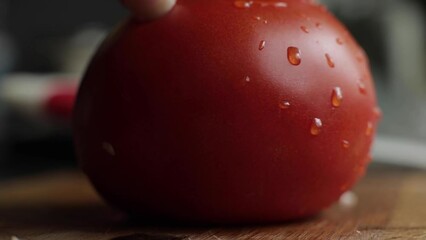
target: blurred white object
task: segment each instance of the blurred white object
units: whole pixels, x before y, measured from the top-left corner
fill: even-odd
[[[379,162],[391,164],[400,165],[409,167],[422,168],[426,169],[426,143],[414,140],[405,139],[386,136],[379,136],[376,141],[373,152],[374,161]]]
[[[348,191],[341,196],[339,200],[339,205],[344,208],[351,208],[355,207],[358,203],[358,197],[354,192],[350,191]]]
[[[58,94],[65,88],[70,88],[72,92],[76,88],[78,82],[75,77],[66,75],[46,75],[26,74],[21,74],[7,75],[0,84],[0,101],[10,110],[18,113],[24,117],[35,120],[42,121],[46,121],[46,104],[53,95]]]
[[[366,1],[352,0],[347,0],[343,1],[339,0],[320,0],[321,3],[325,4],[330,8],[331,8],[335,11],[337,11],[342,14],[349,19],[361,19],[367,16],[376,12],[376,8],[383,4],[379,1],[390,1],[388,0],[370,0]]]
[[[426,119],[426,80],[426,47],[425,43],[426,31],[424,24],[426,20],[426,15],[422,7],[417,2],[392,0],[383,5],[384,12],[382,21],[386,35],[385,45],[389,66],[386,74],[387,84],[382,86],[382,102],[385,117],[381,127],[382,133],[377,140],[374,150],[375,160],[378,161],[411,167],[426,168],[426,127],[424,123]]]

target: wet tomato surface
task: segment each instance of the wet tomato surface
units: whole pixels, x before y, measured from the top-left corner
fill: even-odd
[[[282,221],[310,216],[329,206],[354,185],[363,174],[370,158],[369,154],[379,116],[373,84],[366,55],[343,25],[323,7],[308,1],[297,0],[277,1],[178,0],[176,7],[166,16],[154,21],[142,23],[130,19],[124,22],[104,43],[90,65],[81,87],[76,108],[74,122],[76,146],[81,165],[99,192],[111,203],[128,212],[149,218],[208,223],[246,223]]]

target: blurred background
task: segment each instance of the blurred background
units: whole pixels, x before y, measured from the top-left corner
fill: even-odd
[[[13,177],[61,168],[76,167],[68,119],[77,86],[87,63],[98,45],[113,26],[127,14],[118,1],[90,0],[59,1],[47,0],[28,1],[20,0],[0,0],[0,179]],[[379,99],[384,115],[373,153],[375,161],[426,168],[426,96],[426,1],[417,0],[321,0],[334,14],[345,23],[369,55],[376,83]]]

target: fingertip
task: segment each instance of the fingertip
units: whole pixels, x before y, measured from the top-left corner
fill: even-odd
[[[158,18],[168,13],[176,4],[176,0],[120,0],[124,6],[130,10],[137,19],[142,20],[149,20],[153,19]]]

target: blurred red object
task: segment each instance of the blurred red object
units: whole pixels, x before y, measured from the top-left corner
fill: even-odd
[[[69,123],[73,111],[74,101],[76,97],[79,82],[79,78],[71,76],[56,74],[41,75],[33,74],[13,74],[5,77],[2,82],[0,89],[0,100],[7,108],[11,112],[17,113],[21,117],[31,121],[41,122],[54,125],[57,121]],[[52,123],[50,120],[54,120]]]
[[[68,120],[71,118],[77,91],[77,86],[69,85],[57,85],[52,88],[45,101],[44,106],[45,113],[50,117],[58,118],[59,119]]]

